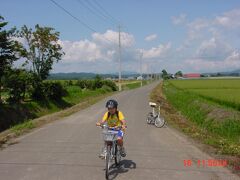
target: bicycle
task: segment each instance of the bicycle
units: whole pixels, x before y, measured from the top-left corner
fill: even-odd
[[[149,112],[146,119],[148,125],[149,124],[153,124],[157,127],[160,128],[164,126],[165,125],[165,121],[163,117],[160,116],[160,104],[158,107],[158,112],[157,114],[155,109],[157,105],[158,104],[151,102],[149,102],[150,107],[152,107],[152,112]]]
[[[117,143],[118,133],[119,132],[115,130],[120,130],[121,128],[122,127],[112,128],[111,128],[106,125],[101,125],[99,126],[103,128],[103,139],[105,143],[105,147],[104,148],[106,149],[104,159],[106,160],[105,177],[107,180],[109,177],[109,172],[112,165],[113,159],[115,164],[117,166],[118,166],[121,160],[120,147]]]

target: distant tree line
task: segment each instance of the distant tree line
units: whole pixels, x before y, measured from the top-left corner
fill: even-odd
[[[68,86],[78,86],[82,89],[94,90],[102,88],[108,91],[117,91],[117,87],[115,83],[113,81],[109,80],[104,80],[100,75],[96,75],[94,79],[80,79],[75,81],[71,80],[65,81],[65,85]]]
[[[182,71],[178,71],[174,74],[168,73],[164,68],[162,71],[162,77],[164,80],[176,78],[181,77],[183,77],[183,75]]]

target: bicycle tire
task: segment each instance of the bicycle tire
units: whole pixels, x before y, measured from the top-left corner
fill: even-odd
[[[146,119],[147,124],[151,124],[153,116],[153,113],[151,112],[149,112]]]
[[[119,148],[119,147],[116,143],[115,150],[115,165],[118,166],[119,165],[121,160],[121,156]]]
[[[110,153],[111,147],[109,146],[107,146],[106,161],[105,176],[106,179],[108,180],[109,178],[110,163]]]
[[[158,128],[160,128],[164,126],[165,124],[165,120],[163,118],[157,117],[155,120],[154,125]]]

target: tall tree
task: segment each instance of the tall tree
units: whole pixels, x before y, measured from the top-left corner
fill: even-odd
[[[175,77],[176,76],[182,77],[183,75],[182,71],[178,71],[175,73]]]
[[[169,76],[166,70],[164,68],[162,71],[162,77],[164,80],[169,79]]]
[[[11,35],[12,35],[14,30],[5,30],[4,28],[8,23],[4,21],[4,19],[1,15],[0,17],[0,104],[2,101],[1,96],[1,92],[3,88],[3,78],[6,74],[9,69],[10,69],[13,62],[13,61],[17,60],[16,53],[16,44],[17,42],[11,39]]]
[[[28,28],[25,24],[18,33],[18,37],[22,38],[25,43],[23,43],[23,49],[21,52],[22,57],[26,58],[26,64],[30,64],[31,66],[32,71],[37,75],[37,77],[40,81],[44,80],[48,77],[49,73],[52,68],[54,62],[58,62],[61,58],[64,53],[62,50],[62,48],[58,42],[59,38],[59,32],[54,31],[54,28],[48,27],[42,27],[37,24],[35,27],[35,30]]]

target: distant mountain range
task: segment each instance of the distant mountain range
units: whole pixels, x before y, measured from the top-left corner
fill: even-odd
[[[84,79],[94,79],[97,74],[97,73],[79,72],[72,72],[70,73],[51,73],[48,79],[63,80]],[[240,76],[240,69],[237,69],[237,70],[226,72],[205,73],[200,73],[203,75],[209,76],[207,75],[214,76]],[[123,71],[122,73],[122,77],[124,78],[135,77],[139,76],[140,74],[136,72],[127,71]],[[118,73],[116,72],[112,72],[114,73],[98,74],[104,78],[118,78]]]
[[[232,71],[232,73],[240,73],[240,69]]]
[[[76,73],[78,72],[73,72],[69,73],[51,73],[48,79],[64,80],[81,79],[94,79],[97,74],[98,73],[92,73],[82,72]],[[135,77],[139,76],[139,73],[135,72],[123,71],[122,73],[122,77],[124,78],[133,77],[133,76]],[[118,73],[111,73],[107,74],[98,74],[101,76],[104,78],[118,78]]]
[[[240,76],[240,69],[237,69],[237,70],[226,72],[222,72],[208,73],[201,73],[204,75],[216,75],[220,76],[218,75],[225,76]]]

